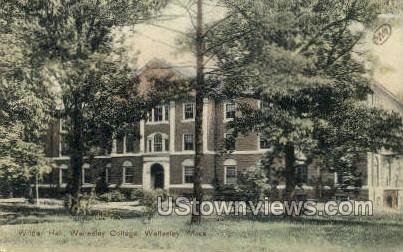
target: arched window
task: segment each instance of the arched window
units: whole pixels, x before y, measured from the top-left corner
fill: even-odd
[[[162,152],[163,148],[161,147],[163,147],[162,142],[162,138],[161,134],[156,134],[154,137],[154,152]]]
[[[122,172],[123,176],[122,180],[123,182],[123,184],[133,184],[134,182],[134,168],[132,162],[128,161],[125,161],[122,166],[123,170]]]
[[[82,169],[82,183],[85,184],[90,184],[91,182],[91,174],[90,165],[88,163],[84,163],[86,164],[83,164]]]
[[[233,185],[235,185],[237,182],[237,164],[236,160],[230,159],[229,159],[224,162],[224,184]]]
[[[188,184],[193,183],[194,171],[194,161],[189,159],[187,159],[182,162],[183,176],[183,184]]]
[[[149,135],[147,138],[147,145],[148,152],[165,152],[169,151],[169,142],[168,135],[161,133],[156,133]]]

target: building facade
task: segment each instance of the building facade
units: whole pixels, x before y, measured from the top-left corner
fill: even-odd
[[[194,129],[195,107],[194,101],[185,99],[180,101],[173,101],[156,107],[150,112],[148,120],[141,121],[131,132],[114,139],[111,153],[95,157],[95,162],[83,164],[83,188],[94,188],[100,180],[110,188],[130,188],[154,189],[159,188],[178,193],[191,193],[193,187],[192,180],[194,169]],[[203,166],[202,187],[208,191],[212,191],[214,182],[222,185],[235,184],[239,171],[258,166],[260,160],[269,147],[265,141],[255,134],[237,137],[235,143],[225,146],[225,139],[229,133],[225,127],[235,116],[237,105],[233,102],[223,102],[205,98],[203,112]],[[46,148],[48,155],[56,162],[56,167],[48,177],[46,183],[39,185],[43,188],[57,188],[61,190],[66,186],[69,175],[69,159],[63,139],[65,132],[62,119],[50,127]],[[363,170],[363,197],[378,200],[379,195],[384,195],[386,188],[377,187],[373,185],[374,167],[374,160],[378,160],[379,165],[387,159],[385,155],[381,154],[368,154],[361,166]],[[149,76],[162,71],[181,78],[187,78],[186,73],[181,72],[162,60],[153,59],[137,73],[143,81]],[[315,198],[313,181],[319,174],[319,167],[314,164],[307,166],[302,166],[298,173],[303,185],[300,189]],[[339,183],[337,174],[322,174],[325,185],[334,185]],[[382,98],[379,88],[375,90],[374,97],[369,102],[375,99],[388,101],[396,99],[388,93]],[[396,182],[395,174],[402,169],[403,164],[400,158],[399,167],[394,170],[388,178]],[[252,101],[253,106],[260,106],[260,101]],[[399,111],[403,114],[403,107],[396,107]],[[403,186],[403,180],[399,180],[399,186]],[[224,151],[231,148],[232,152]],[[398,196],[403,192],[398,190]],[[279,189],[285,186],[280,184]],[[379,166],[379,171],[384,169]],[[397,194],[395,189],[392,194]]]

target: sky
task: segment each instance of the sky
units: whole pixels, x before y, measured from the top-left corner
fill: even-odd
[[[158,20],[145,24],[137,25],[134,30],[134,35],[126,39],[125,44],[129,51],[131,60],[137,67],[141,67],[153,58],[160,58],[186,71],[194,72],[195,58],[191,53],[181,51],[177,45],[177,38],[183,33],[193,29],[191,20],[186,10],[182,7],[176,4],[171,4],[163,12],[164,16],[168,16],[173,17],[166,20]],[[403,96],[403,17],[383,17],[378,21],[380,25],[387,23],[392,24],[392,33],[388,40],[382,45],[377,45],[372,42],[373,31],[369,31],[365,40],[363,46],[368,49],[376,63],[374,73],[375,80],[390,90],[394,94]],[[206,5],[204,10],[205,18],[205,22],[217,20],[224,16],[224,9],[211,5]],[[182,3],[187,0],[180,0]]]

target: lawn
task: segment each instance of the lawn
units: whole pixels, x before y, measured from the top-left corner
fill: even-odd
[[[285,219],[281,217],[249,218],[235,218],[229,217],[223,218],[205,217],[202,224],[197,227],[193,227],[188,224],[189,218],[176,216],[166,217],[157,216],[148,223],[145,219],[137,214],[127,215],[122,219],[112,215],[108,217],[91,217],[86,220],[74,220],[62,212],[53,210],[45,212],[31,209],[19,210],[19,216],[15,216],[0,226],[0,252],[7,251],[108,251],[149,251],[154,250],[177,251],[327,251],[403,251],[403,214],[380,214],[370,217],[341,217],[333,218],[325,217]],[[6,215],[11,213],[12,209],[0,207],[0,212]]]

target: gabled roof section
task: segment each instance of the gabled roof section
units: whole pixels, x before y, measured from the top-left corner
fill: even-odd
[[[385,87],[382,84],[378,83],[374,83],[373,87],[380,91],[389,97],[393,100],[398,104],[400,105],[403,110],[403,101],[398,97],[391,92]]]
[[[137,71],[135,73],[136,76],[138,76],[150,69],[157,70],[159,69],[164,70],[169,70],[171,71],[180,77],[186,79],[194,78],[196,74],[190,73],[192,72],[180,66],[176,66],[170,63],[163,59],[158,58],[154,58],[149,61]]]

